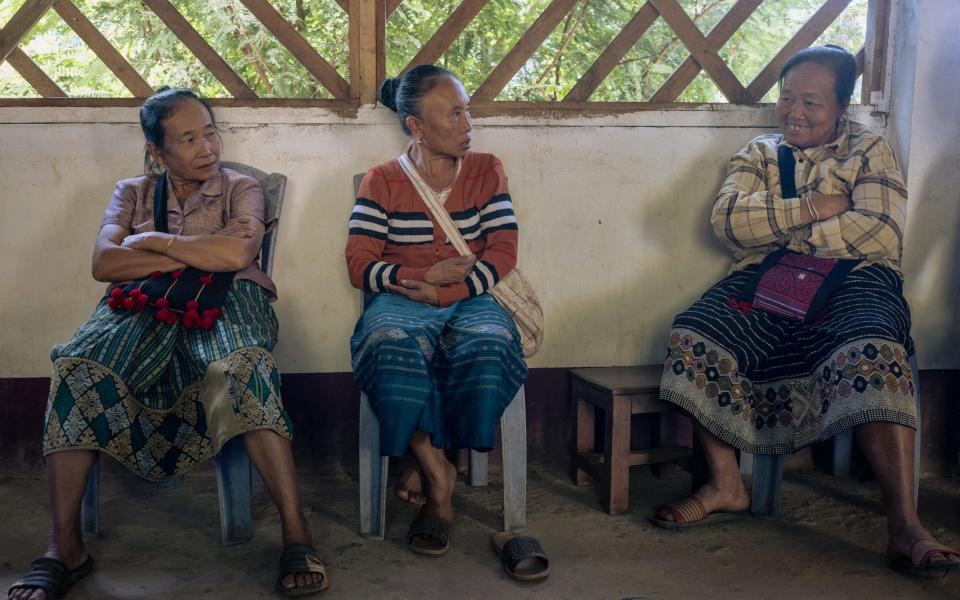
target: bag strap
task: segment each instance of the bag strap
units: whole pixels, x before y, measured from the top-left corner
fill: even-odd
[[[463,238],[456,225],[440,201],[437,193],[430,189],[414,166],[405,152],[398,157],[398,161],[421,198],[447,237],[449,241],[460,254],[465,256],[474,255],[467,243]],[[458,159],[454,181],[457,177],[461,163]]]
[[[781,144],[778,148],[778,165],[780,177],[781,197],[785,199],[797,198],[797,193],[795,179],[795,160],[792,149],[784,144]]]
[[[159,177],[154,190],[153,199],[154,221],[155,231],[164,233],[168,233],[167,214],[167,187],[168,175],[166,170]]]

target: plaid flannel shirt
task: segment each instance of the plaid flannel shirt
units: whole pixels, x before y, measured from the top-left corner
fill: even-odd
[[[758,136],[729,161],[726,177],[714,206],[711,221],[716,235],[732,250],[735,260],[734,271],[759,262],[769,253],[783,247],[815,256],[862,260],[861,267],[878,262],[899,271],[906,214],[907,191],[892,150],[884,138],[860,124],[845,119],[840,122],[837,140],[827,145],[801,149],[786,143],[780,133]],[[813,192],[850,195],[854,208],[838,216],[811,224],[801,224],[802,197]],[[798,198],[785,199],[781,197],[777,152],[779,144],[792,148],[796,162],[795,175]]]

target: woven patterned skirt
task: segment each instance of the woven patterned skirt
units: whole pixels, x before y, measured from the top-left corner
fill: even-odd
[[[515,324],[503,308],[487,293],[444,307],[434,307],[393,294],[377,294],[363,312],[351,340],[352,362],[355,383],[366,393],[379,420],[382,455],[400,456],[405,454],[412,432],[419,430],[430,434],[433,447],[446,449],[465,448],[487,451],[494,447],[496,430],[500,417],[526,379],[527,371]]]
[[[149,480],[161,481],[184,473],[213,457],[229,439],[252,430],[265,428],[289,438],[293,428],[280,400],[280,376],[270,352],[276,343],[278,324],[266,292],[252,281],[237,280],[222,307],[223,315],[211,330],[184,329],[180,322],[171,326],[156,320],[152,312],[112,311],[104,298],[68,344],[53,347],[54,370],[43,432],[43,455],[70,449],[93,449],[108,453],[133,472]]]
[[[731,274],[710,289],[692,307],[675,318],[669,340],[660,397],[679,406],[720,439],[750,454],[786,454],[867,422],[884,421],[917,428],[913,378],[909,360],[913,353],[909,309],[903,296],[901,277],[889,268],[875,264],[852,272],[832,295],[817,323],[810,325],[754,309],[745,314],[728,306],[727,299],[737,295],[756,270],[756,266]]]

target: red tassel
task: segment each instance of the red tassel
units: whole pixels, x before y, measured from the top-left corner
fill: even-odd
[[[170,312],[168,312],[168,315],[166,319],[167,324],[168,324],[172,325],[176,323],[178,319],[176,313]]]
[[[155,301],[156,306],[160,309],[165,309],[169,307],[169,300],[166,298],[160,298]]]
[[[732,296],[727,298],[727,302],[730,307],[741,312],[745,315],[750,313],[751,308],[751,304],[745,301],[744,301]]]
[[[155,279],[159,278],[163,276],[163,272],[159,271],[153,271],[155,272],[151,272],[150,277]]]
[[[136,304],[135,298],[129,297],[124,300],[123,301],[123,305],[127,310],[131,310],[135,308]]]
[[[138,288],[130,289],[129,296],[135,298],[141,295],[142,291]]]
[[[122,289],[118,287],[119,288],[114,288],[111,293],[111,298],[117,299],[121,299],[124,295],[124,293]]]
[[[214,324],[214,320],[208,317],[204,317],[200,322],[200,326],[204,329],[212,329]]]
[[[183,276],[184,271],[182,270],[179,270],[171,272],[171,275],[172,279],[177,280]]]
[[[116,310],[122,306],[122,301],[115,297],[111,297],[107,303],[109,308]]]
[[[186,303],[186,308],[189,310],[195,311],[199,309],[199,302],[195,300],[191,300]]]
[[[166,322],[167,318],[171,313],[165,309],[161,309],[156,312],[155,317],[158,320]]]
[[[211,275],[207,275],[199,277],[199,282],[204,285],[210,285],[213,283],[213,279]]]

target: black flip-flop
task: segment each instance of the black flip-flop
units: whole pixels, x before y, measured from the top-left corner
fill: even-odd
[[[549,574],[549,562],[539,541],[532,537],[518,532],[498,532],[492,536],[491,540],[493,548],[502,561],[505,572],[515,579],[522,581],[533,581],[545,579]]]
[[[408,547],[414,553],[432,556],[442,556],[449,550],[449,537],[452,524],[448,520],[436,515],[420,513],[409,526],[407,537]]]
[[[319,557],[316,548],[307,544],[297,543],[288,545],[283,550],[280,560],[279,572],[275,588],[276,591],[288,596],[300,596],[315,593],[326,589],[330,586],[325,565]],[[317,573],[322,575],[321,580],[313,585],[303,586],[297,586],[290,588],[283,585],[284,578],[299,573]]]
[[[91,571],[94,565],[94,558],[89,554],[87,559],[76,569],[70,570],[62,561],[47,557],[40,557],[33,560],[27,572],[8,589],[7,598],[15,589],[35,590],[40,589],[44,591],[48,600],[60,600],[77,581]]]

